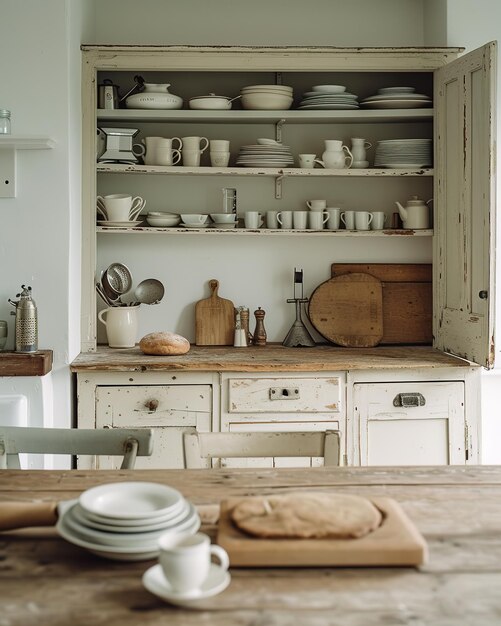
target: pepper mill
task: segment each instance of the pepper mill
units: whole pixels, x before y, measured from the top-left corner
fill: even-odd
[[[256,325],[253,337],[253,341],[254,345],[259,346],[265,346],[267,338],[266,332],[264,327],[264,323],[265,311],[258,307],[258,310],[254,311],[254,313],[256,320]]]

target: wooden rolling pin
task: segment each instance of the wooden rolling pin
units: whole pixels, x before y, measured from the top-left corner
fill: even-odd
[[[2,502],[0,505],[0,531],[10,530],[27,527],[52,526],[56,524],[58,517],[58,506],[56,502]]]

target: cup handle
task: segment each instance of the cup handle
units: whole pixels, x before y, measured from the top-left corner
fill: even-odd
[[[324,218],[322,224],[325,224],[329,218],[329,213],[327,211],[323,211],[325,212],[322,212],[325,217]]]
[[[368,225],[370,225],[373,219],[374,215],[371,213],[369,213],[368,221]]]
[[[172,164],[175,165],[180,162],[182,156],[181,153],[180,149],[172,149]]]
[[[371,148],[372,146],[373,145],[369,142],[368,141],[364,142],[364,147],[367,149]]]
[[[351,152],[347,146],[343,145],[342,148],[345,152],[346,153],[345,160],[345,165],[346,163],[346,159],[348,158],[350,159],[350,163],[345,167],[349,168],[352,166],[353,160],[353,156]]]
[[[343,211],[340,215],[340,219],[342,223],[346,226],[345,215],[345,214]]]
[[[209,145],[209,141],[206,137],[202,137],[201,140],[201,146],[203,141],[207,142],[206,143],[204,147],[199,149],[201,154],[207,149]]]
[[[99,204],[96,204],[96,208],[99,215],[103,217],[107,222],[108,218],[108,217],[104,210],[103,210]]]
[[[325,168],[324,162],[322,160],[318,159],[314,159],[314,163],[318,163],[319,164],[323,167]]]
[[[282,225],[281,214],[281,212],[278,212],[276,218],[277,218],[277,222],[281,225]]]
[[[146,149],[144,145],[140,143],[138,144],[133,144],[132,149],[133,154],[137,157],[142,157],[146,154]],[[133,149],[137,148],[137,152]]]
[[[220,567],[226,571],[229,567],[229,558],[227,552],[221,546],[217,545],[210,545],[210,551],[211,555],[216,557],[219,562]]]
[[[183,144],[181,139],[177,137],[173,137],[171,141],[172,143],[175,141],[177,141],[179,144],[178,148],[173,148],[173,150],[181,151]]]
[[[98,318],[106,327],[107,325],[107,321],[104,319],[103,318],[104,314],[107,314],[109,310],[110,309],[103,309],[105,310],[101,310],[98,314]]]
[[[137,217],[145,205],[145,201],[142,197],[138,196],[133,198],[131,209],[129,212],[129,218],[131,221],[135,221]]]

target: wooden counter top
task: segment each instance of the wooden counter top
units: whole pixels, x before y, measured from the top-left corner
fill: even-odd
[[[286,348],[279,344],[271,344],[265,347],[253,347],[245,348],[192,346],[187,354],[180,356],[149,356],[142,354],[139,348],[113,349],[106,346],[99,346],[96,353],[81,353],[71,365],[71,372],[102,371],[155,371],[164,370],[205,371],[218,372],[222,371],[249,372],[262,371],[295,372],[386,369],[401,369],[459,367],[472,367],[470,362],[446,354],[430,347],[412,346],[401,347],[353,348],[345,348],[330,346],[319,346],[312,348]]]
[[[9,352],[0,352],[0,376],[4,376],[8,377],[15,376],[43,376],[50,372],[52,368],[53,356],[52,350],[41,350],[31,353]]]

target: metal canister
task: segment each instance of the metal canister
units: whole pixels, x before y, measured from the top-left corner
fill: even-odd
[[[16,295],[19,299],[18,301],[8,300],[17,310],[11,314],[16,316],[15,323],[15,350],[18,352],[36,352],[38,349],[38,332],[37,309],[36,305],[31,296],[31,287],[22,285],[22,292]]]
[[[223,203],[222,212],[225,213],[232,214],[230,213],[237,214],[237,190],[233,188],[223,188]]]

